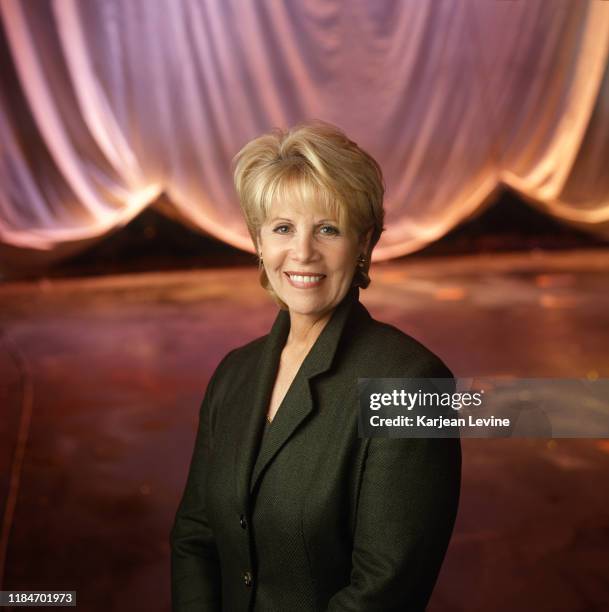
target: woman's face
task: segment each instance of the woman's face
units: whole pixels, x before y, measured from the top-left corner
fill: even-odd
[[[298,205],[287,203],[278,203],[273,206],[268,218],[261,228],[259,235],[259,247],[268,279],[277,296],[288,306],[290,313],[315,317],[322,316],[336,307],[344,297],[351,286],[358,256],[365,251],[366,244],[345,228],[340,228],[337,219],[322,211],[314,211]]]

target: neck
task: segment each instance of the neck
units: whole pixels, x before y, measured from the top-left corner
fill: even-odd
[[[333,309],[324,314],[317,316],[302,315],[297,313],[290,312],[290,329],[286,343],[287,346],[295,347],[309,347],[313,345],[332,316]]]

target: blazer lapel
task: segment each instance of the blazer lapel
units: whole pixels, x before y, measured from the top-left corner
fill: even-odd
[[[241,434],[235,449],[236,494],[238,503],[240,508],[248,507],[248,487],[260,440],[266,420],[267,409],[278,368],[280,357],[288,335],[290,326],[289,313],[284,310],[280,310],[270,331],[264,343],[256,371],[252,373],[250,384],[244,391],[241,402],[249,405],[249,410],[245,411],[243,422],[239,423]]]
[[[329,369],[332,364],[341,336],[354,307],[367,313],[358,301],[359,288],[351,289],[337,307],[303,362],[283,402],[287,404],[289,399],[289,410],[279,409],[258,456],[259,444],[265,424],[269,401],[277,373],[280,357],[288,335],[290,325],[289,312],[280,310],[263,348],[259,366],[258,377],[252,395],[251,409],[243,426],[242,439],[236,454],[237,497],[240,506],[248,504],[249,494],[255,487],[263,471],[298,427],[314,409],[314,404],[311,389],[311,379]]]

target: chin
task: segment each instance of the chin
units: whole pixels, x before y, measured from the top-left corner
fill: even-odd
[[[328,306],[327,304],[321,303],[314,300],[300,299],[288,299],[282,299],[288,306],[290,312],[301,314],[314,314],[326,310]]]
[[[288,307],[290,312],[298,314],[307,315],[323,314],[330,310],[332,310],[337,304],[330,300],[319,297],[312,296],[308,297],[304,296],[300,296],[286,295],[281,298]]]

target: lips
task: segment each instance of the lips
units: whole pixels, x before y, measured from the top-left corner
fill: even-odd
[[[292,286],[299,288],[313,288],[320,285],[325,277],[325,274],[319,274],[303,272],[285,272],[285,274]]]

